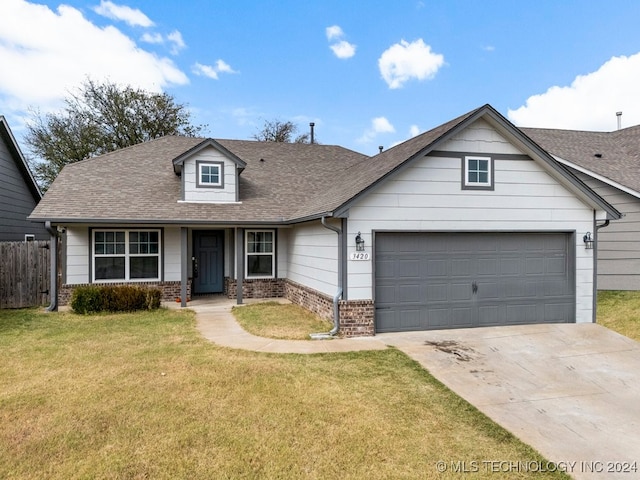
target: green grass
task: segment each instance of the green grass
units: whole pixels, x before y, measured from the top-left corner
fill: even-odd
[[[640,342],[640,292],[636,291],[598,291],[597,316],[597,323],[635,340]]]
[[[131,314],[83,316],[67,313],[54,314],[26,311],[0,311],[0,479],[175,479],[300,478],[321,479],[456,478],[436,472],[436,462],[481,462],[485,460],[542,461],[539,455],[444,387],[416,363],[397,350],[319,355],[278,355],[226,349],[207,342],[197,333],[192,312],[169,310]],[[483,470],[463,478],[564,478],[559,474],[512,472],[497,474]]]
[[[265,302],[233,308],[233,314],[240,325],[247,331],[255,335],[270,338],[296,340],[310,340],[309,334],[327,332],[332,329],[333,323],[323,319],[317,315],[295,304],[280,304],[276,302]]]

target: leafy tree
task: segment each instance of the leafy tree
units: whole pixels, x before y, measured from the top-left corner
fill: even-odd
[[[31,152],[39,161],[32,161],[32,168],[38,181],[45,191],[64,165],[133,145],[166,135],[196,136],[206,127],[191,125],[190,114],[185,105],[177,103],[171,95],[164,93],[153,93],[129,86],[122,87],[110,82],[99,83],[89,79],[84,82],[78,91],[65,99],[65,107],[58,113],[41,114],[34,111],[28,124],[25,140]]]
[[[310,133],[305,133],[295,136],[299,128],[291,121],[284,122],[280,120],[276,119],[274,120],[265,120],[263,126],[252,138],[259,141],[266,141],[288,143],[310,143]]]

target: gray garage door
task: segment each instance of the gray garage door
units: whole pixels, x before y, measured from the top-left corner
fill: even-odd
[[[377,233],[375,239],[375,278],[376,332],[403,331],[502,325],[575,322],[575,309],[574,250],[571,246],[571,234],[545,233]]]

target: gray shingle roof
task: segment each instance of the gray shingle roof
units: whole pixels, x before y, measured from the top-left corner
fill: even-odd
[[[168,136],[66,166],[53,183],[31,216],[32,220],[73,221],[184,222],[280,222],[290,219],[303,204],[323,190],[331,188],[343,169],[368,157],[362,154],[335,146],[228,140],[215,140],[248,164],[239,178],[240,204],[181,203],[181,179],[174,173],[173,160],[208,139],[186,137]]]
[[[640,192],[640,126],[635,126],[612,132],[597,132],[531,128],[520,128],[525,134],[551,154],[588,170],[631,189]]]
[[[230,140],[214,140],[246,165],[239,178],[240,204],[216,204],[177,202],[181,197],[181,179],[175,174],[173,162],[211,139],[169,136],[66,166],[54,182],[30,217],[35,220],[58,222],[169,223],[289,223],[335,212],[416,157],[423,155],[467,123],[481,115],[488,114],[517,132],[507,121],[489,106],[485,105],[372,157],[337,146]],[[590,192],[598,203],[604,201]],[[584,191],[589,190],[576,180]]]

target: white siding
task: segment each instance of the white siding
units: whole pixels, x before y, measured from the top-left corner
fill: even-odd
[[[170,227],[164,228],[164,281],[181,281],[181,232],[180,228]]]
[[[338,234],[324,227],[317,221],[298,225],[287,231],[287,256],[288,270],[285,277],[293,281],[331,296],[335,295],[337,289],[338,273]],[[335,221],[333,225],[340,226]]]
[[[578,322],[591,322],[593,293],[593,251],[585,249],[582,238],[585,233],[593,230],[593,209],[579,200],[533,160],[495,158],[495,187],[493,191],[462,190],[461,160],[457,158],[444,158],[428,157],[414,163],[383,183],[349,210],[347,239],[350,251],[354,250],[353,239],[360,230],[365,241],[366,251],[372,253],[372,231],[377,230],[400,231],[444,231],[448,232],[491,231],[543,231],[576,232],[576,313]],[[482,120],[471,126],[437,150],[444,150],[478,154],[518,155],[522,154]],[[348,261],[348,300],[372,299],[373,261]]]
[[[182,171],[184,192],[184,201],[223,203],[236,202],[236,167],[235,163],[219,152],[212,147],[208,147],[197,154],[185,160]],[[223,163],[223,169],[224,179],[223,188],[197,187],[197,175],[196,162],[214,162]]]
[[[66,252],[66,283],[71,284],[82,284],[89,283],[89,247],[88,230],[87,226],[74,226],[67,227],[66,234],[67,251]]]

